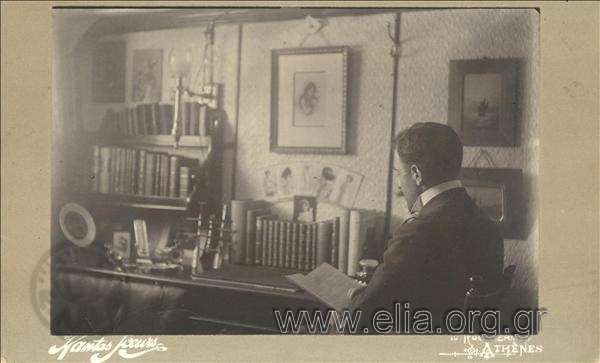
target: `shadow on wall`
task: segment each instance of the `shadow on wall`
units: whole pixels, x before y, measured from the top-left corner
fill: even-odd
[[[361,51],[355,47],[349,47],[348,58],[347,103],[346,117],[347,139],[347,149],[348,155],[357,155],[358,135],[358,124],[359,120],[357,119],[359,103],[360,87],[361,57]]]

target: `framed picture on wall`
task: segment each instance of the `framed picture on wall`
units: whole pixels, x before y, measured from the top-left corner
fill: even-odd
[[[348,47],[322,47],[315,48],[281,49],[272,51],[271,98],[271,131],[270,150],[276,152],[299,153],[325,153],[346,154],[346,113],[347,91],[347,69]]]
[[[92,98],[94,102],[103,103],[121,103],[125,101],[125,83],[126,49],[125,41],[119,40],[100,42],[93,49],[92,78]]]
[[[449,123],[459,134],[464,145],[469,146],[517,146],[517,129],[516,112],[517,90],[517,73],[518,59],[479,59],[475,60],[450,60],[449,93],[449,108],[448,119]]]
[[[522,171],[518,169],[482,168],[463,168],[461,172],[461,181],[467,192],[480,209],[486,213],[490,219],[502,229],[505,238],[518,239],[523,238],[522,233],[523,210],[522,179]]]
[[[141,50],[134,50],[133,58],[132,85],[132,102],[152,103],[160,101],[162,92],[162,73],[163,49],[143,49]]]

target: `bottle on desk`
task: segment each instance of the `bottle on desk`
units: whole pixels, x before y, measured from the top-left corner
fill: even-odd
[[[203,226],[202,211],[199,215],[197,225],[197,230],[196,241],[193,254],[192,265],[192,274],[198,274],[204,272],[204,269],[202,263],[202,257],[204,253],[204,247],[206,244],[206,238],[202,230]]]
[[[211,215],[208,224],[208,229],[204,245],[204,249],[205,253],[203,255],[201,260],[204,266],[208,269],[213,269],[213,263],[214,259],[217,254],[215,227],[214,215]]]

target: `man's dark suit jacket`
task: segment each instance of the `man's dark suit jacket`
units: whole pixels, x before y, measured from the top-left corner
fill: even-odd
[[[433,326],[442,326],[444,314],[453,308],[462,309],[465,294],[469,287],[468,278],[473,275],[481,275],[484,279],[484,288],[490,291],[496,289],[502,275],[504,250],[502,236],[498,228],[474,203],[463,188],[456,188],[444,192],[436,196],[425,205],[415,218],[401,225],[393,235],[384,254],[383,262],[377,269],[367,287],[362,293],[354,298],[350,310],[361,309],[362,313],[359,327],[367,326],[372,333],[371,316],[377,309],[384,308],[394,315],[393,302],[409,302],[411,310],[423,308],[428,310],[433,314]]]

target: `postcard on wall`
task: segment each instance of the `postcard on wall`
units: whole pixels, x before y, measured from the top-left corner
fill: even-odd
[[[334,165],[318,163],[295,162],[287,164],[279,164],[259,169],[258,174],[262,190],[261,194],[264,199],[272,201],[288,199],[298,194],[316,197],[319,202],[324,202],[347,208],[352,208],[364,176],[349,169]]]

